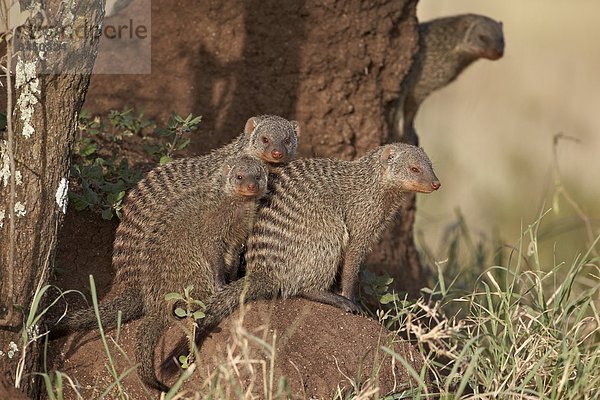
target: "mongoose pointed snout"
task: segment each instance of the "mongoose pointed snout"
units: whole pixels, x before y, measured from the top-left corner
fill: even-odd
[[[504,53],[504,43],[499,43],[496,48],[490,49],[482,54],[482,57],[486,58],[490,60],[497,60],[503,57]]]
[[[441,187],[441,183],[440,182],[436,180],[431,182],[431,186],[434,191],[439,189]]]
[[[279,159],[283,157],[283,153],[277,150],[273,150],[271,153],[271,156],[275,159]]]

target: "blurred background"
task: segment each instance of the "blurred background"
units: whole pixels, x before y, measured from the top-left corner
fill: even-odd
[[[585,252],[589,245],[588,235],[578,214],[565,198],[557,195],[556,164],[559,169],[563,187],[591,219],[595,236],[600,225],[600,117],[598,113],[600,106],[600,23],[600,2],[593,0],[566,1],[516,0],[497,1],[463,0],[422,0],[418,6],[419,21],[463,13],[482,14],[503,22],[506,41],[505,56],[498,61],[480,60],[468,68],[454,83],[435,93],[423,103],[415,123],[422,145],[430,156],[443,185],[441,191],[432,196],[420,196],[416,227],[423,243],[434,250],[441,248],[448,229],[457,221],[457,213],[462,213],[471,231],[484,240],[496,235],[506,243],[516,244],[522,229],[535,221],[542,212],[554,207],[543,220],[539,233],[539,245],[544,261],[552,265],[554,255],[560,260],[572,260],[578,252]],[[558,132],[578,140],[559,140],[555,165],[553,138]]]

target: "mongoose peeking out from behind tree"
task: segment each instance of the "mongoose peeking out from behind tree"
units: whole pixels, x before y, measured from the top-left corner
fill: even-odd
[[[419,49],[414,59],[410,69],[402,85],[401,93],[394,111],[395,134],[391,141],[400,141],[418,146],[418,138],[414,126],[414,120],[421,104],[431,93],[444,87],[456,79],[464,69],[477,60],[481,58],[496,60],[503,56],[505,46],[502,23],[498,22],[483,15],[468,14],[436,19],[419,24]]]
[[[206,301],[206,317],[199,321],[197,342],[201,341],[219,322],[237,308],[243,291],[245,301],[265,298],[301,296],[338,307],[351,312],[359,312],[355,299],[357,290],[359,267],[372,246],[399,210],[409,192],[429,193],[439,188],[440,184],[424,151],[418,147],[398,143],[380,147],[363,157],[354,161],[322,159],[308,159],[296,160],[278,170],[270,177],[269,190],[258,213],[252,233],[246,246],[247,276],[224,286]],[[332,289],[337,276],[341,276],[341,295],[333,293]],[[186,344],[180,343],[172,356],[185,352]],[[172,370],[168,361],[162,365],[165,370]]]

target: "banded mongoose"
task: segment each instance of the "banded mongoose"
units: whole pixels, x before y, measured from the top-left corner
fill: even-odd
[[[229,144],[213,151],[207,155],[180,159],[151,170],[128,194],[124,202],[121,221],[116,231],[113,255],[113,265],[118,270],[123,269],[128,270],[138,266],[131,266],[128,255],[145,247],[156,240],[155,230],[160,228],[175,206],[188,197],[202,192],[197,189],[205,189],[207,180],[220,171],[225,161],[233,157],[246,155],[263,160],[272,169],[293,159],[296,153],[299,128],[296,121],[289,121],[277,116],[268,115],[250,118],[246,123],[243,133]],[[141,310],[138,306],[138,294],[133,287],[131,293],[125,292],[102,305],[104,326],[110,328],[116,325],[118,310],[122,311],[123,322],[141,317]],[[51,330],[51,337],[58,337],[72,331],[93,329],[98,326],[92,308],[67,316]],[[124,289],[129,286],[133,275],[122,272],[114,284]]]
[[[144,317],[137,330],[135,354],[139,364],[138,373],[144,384],[166,392],[167,387],[156,379],[154,367],[154,349],[163,332],[172,322],[172,308],[168,307],[164,299],[165,294],[171,292],[182,292],[184,287],[190,283],[194,285],[191,295],[195,299],[206,299],[236,275],[240,249],[249,235],[255,218],[259,198],[264,195],[267,187],[268,170],[261,161],[247,157],[230,161],[225,167],[224,174],[204,189],[199,186],[197,196],[188,196],[178,204],[164,223],[154,227],[154,240],[136,254],[129,250],[124,265],[128,266],[125,273],[133,275],[125,279],[137,279],[138,303],[142,298]],[[117,274],[125,271],[123,267]]]
[[[335,306],[351,312],[360,311],[355,301],[359,268],[365,256],[398,211],[410,192],[429,193],[441,187],[426,153],[419,147],[398,143],[380,147],[363,157],[354,161],[322,159],[308,159],[296,160],[283,167],[270,178],[269,190],[259,209],[254,227],[247,244],[247,273],[245,277],[224,286],[206,301],[206,317],[200,320],[196,341],[200,342],[219,322],[237,308],[243,291],[245,301],[266,298],[300,296]],[[331,292],[337,275],[341,276],[341,296]],[[184,353],[186,345],[180,342],[171,356]],[[162,366],[165,371],[172,370],[171,357]]]
[[[481,58],[496,60],[503,56],[505,47],[502,23],[482,15],[470,14],[454,16],[436,19],[419,24],[419,49],[414,59],[409,72],[404,82],[395,112],[396,136],[392,140],[418,145],[418,137],[414,128],[414,120],[421,104],[431,93],[444,87],[456,79],[464,69],[477,60]]]
[[[262,161],[246,156],[226,162],[223,172],[202,183],[196,181],[194,191],[176,204],[169,214],[144,223],[148,230],[143,245],[129,248],[114,259],[118,267],[115,281],[122,284],[123,290],[117,300],[101,304],[100,312],[102,319],[110,323],[108,317],[116,316],[118,309],[122,311],[124,320],[143,315],[142,321],[137,329],[135,353],[139,376],[146,385],[164,391],[168,388],[157,380],[154,370],[154,349],[162,334],[172,321],[172,309],[165,300],[165,293],[180,292],[190,283],[195,284],[191,296],[196,299],[206,299],[226,283],[228,276],[232,276],[237,267],[239,250],[248,237],[255,217],[258,200],[266,192],[268,171]],[[70,314],[69,320],[90,319],[89,310]],[[142,232],[136,227],[122,236],[124,240]]]
[[[104,327],[108,329],[116,326],[118,312],[121,311],[123,323],[148,314],[147,304],[153,304],[164,299],[155,297],[153,292],[139,289],[140,281],[146,280],[147,285],[162,284],[165,280],[184,285],[192,280],[178,280],[183,267],[167,260],[161,266],[155,259],[158,245],[180,249],[182,257],[196,255],[202,247],[187,246],[185,241],[182,246],[177,243],[178,238],[163,235],[170,221],[184,215],[190,215],[188,211],[181,209],[181,205],[192,203],[204,206],[214,203],[214,193],[223,191],[221,168],[226,160],[244,155],[267,164],[270,170],[275,170],[277,166],[289,161],[295,156],[297,147],[298,123],[275,116],[251,117],[247,122],[243,133],[231,143],[204,156],[178,160],[152,170],[129,194],[124,204],[122,220],[116,232],[113,256],[113,264],[116,270],[115,286],[120,291],[116,297],[100,304],[100,313]],[[56,338],[73,331],[94,329],[98,325],[92,307],[68,315],[51,329],[50,336]],[[214,265],[206,279],[208,283],[214,274],[221,275],[225,273],[235,276],[235,271],[218,271],[222,264],[215,261],[215,249],[202,255]],[[243,219],[247,216],[243,213],[230,220],[224,219],[217,224],[222,228],[247,228]],[[214,291],[214,285],[206,284],[207,293]],[[160,385],[149,381],[149,385],[163,389]],[[192,240],[194,236],[189,229],[187,239]],[[212,221],[197,221],[204,226]],[[229,262],[233,256],[227,253],[220,256],[227,256]],[[193,277],[195,281],[203,282],[201,277]],[[204,298],[194,293],[195,298]],[[165,254],[163,249],[157,253]]]

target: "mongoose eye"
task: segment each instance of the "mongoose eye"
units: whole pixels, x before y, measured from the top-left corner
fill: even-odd
[[[264,136],[261,138],[262,142],[262,143],[267,144],[269,143],[269,139],[266,137]]]
[[[489,40],[487,36],[483,35],[478,35],[478,39],[482,42],[484,43],[488,43]]]
[[[411,171],[415,173],[420,173],[420,169],[417,167],[411,167]]]
[[[235,177],[239,180],[242,180],[243,179],[243,175],[239,174]]]
[[[284,144],[287,145],[285,146],[290,145],[291,141],[289,138],[286,138],[284,141]]]

